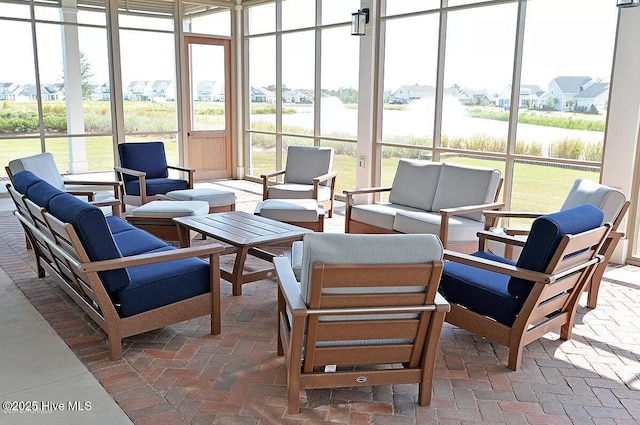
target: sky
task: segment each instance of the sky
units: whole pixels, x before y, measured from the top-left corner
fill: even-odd
[[[527,5],[522,84],[538,84],[545,90],[549,82],[558,75],[582,75],[606,79],[610,74],[617,13],[614,2],[606,0],[530,0]],[[445,86],[456,84],[472,89],[486,89],[491,93],[499,93],[511,80],[515,33],[516,2],[495,6],[449,12],[446,47]],[[387,64],[384,70],[385,90],[393,90],[405,84],[435,85],[438,31],[438,16],[426,15],[414,18],[389,19],[387,23]],[[124,85],[133,80],[174,79],[173,35],[129,30],[122,30],[121,36]],[[358,88],[358,57],[360,46],[366,39],[350,35],[350,27],[346,25],[324,31],[322,39],[322,87],[329,89],[344,87]],[[283,35],[283,82],[290,88],[313,88],[314,37],[311,32]],[[42,83],[51,83],[62,79],[62,52],[60,26],[51,24],[37,24],[38,49]],[[79,45],[91,64],[95,82],[106,82],[108,78],[106,33],[104,29],[83,27],[79,29]],[[252,40],[251,59],[251,85],[275,85],[275,38]],[[30,24],[21,22],[0,21],[0,38],[13,42],[0,44],[0,58],[30,58],[32,49]],[[283,28],[312,25],[313,0],[288,0],[283,5]],[[32,61],[21,59],[10,61],[5,60],[0,66],[0,82],[30,83],[34,81]],[[330,22],[348,22],[351,13],[357,9],[358,0],[325,0],[328,12],[324,18]],[[251,31],[272,30],[273,5],[251,8]],[[437,4],[434,0],[390,0],[390,11],[411,11],[429,4]],[[0,2],[0,15],[24,18],[24,8]],[[84,13],[82,22],[101,23],[99,19]],[[47,7],[38,17],[51,19],[56,17]],[[466,4],[472,0],[449,0],[451,4]],[[145,25],[139,20],[127,23],[131,25]]]

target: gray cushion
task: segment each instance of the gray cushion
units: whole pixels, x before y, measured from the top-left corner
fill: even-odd
[[[614,188],[583,179],[577,179],[574,184],[560,210],[562,211],[586,203],[591,204],[601,209],[604,213],[604,222],[613,222],[618,215],[623,205],[626,201],[626,196],[620,191]]]
[[[421,210],[401,205],[389,203],[377,203],[373,204],[354,205],[351,210],[351,220],[389,230],[393,230],[396,214],[400,211],[417,212],[421,212]]]
[[[132,216],[137,217],[150,217],[167,218],[204,215],[208,214],[209,210],[209,204],[204,201],[152,201],[139,207],[132,212]]]
[[[286,172],[284,178],[284,183],[313,184],[312,180],[317,177],[331,172],[334,152],[333,148],[309,146],[289,146],[287,150]],[[322,184],[327,185],[328,181]]]
[[[408,160],[403,159],[399,161],[389,198],[390,202],[415,208],[427,211],[431,211],[438,184],[439,178],[443,164],[437,162]]]
[[[317,222],[321,213],[323,214],[323,210],[314,199],[291,200],[289,199],[268,199],[257,204],[254,213],[263,217],[269,218],[274,220],[286,222]]]
[[[438,211],[441,209],[483,204],[493,202],[495,197],[501,174],[499,170],[495,169],[469,167],[450,164],[443,164],[441,173],[433,203],[432,211]],[[483,216],[481,212],[464,214],[461,216],[478,221],[483,221]]]
[[[50,153],[44,153],[13,160],[8,165],[11,172],[14,175],[21,171],[30,171],[34,174],[58,189],[64,191],[65,187],[64,182],[56,166],[53,155]]]
[[[309,199],[313,198],[313,184],[281,184],[279,185],[270,186],[268,190],[268,197],[274,199]],[[322,202],[331,199],[331,192],[330,187],[320,185],[318,192],[318,201]]]
[[[429,233],[439,235],[441,227],[441,214],[433,212],[414,212],[402,211],[397,213],[394,221],[393,228],[395,231],[403,233]],[[448,242],[460,242],[477,241],[477,232],[483,230],[484,226],[482,222],[480,222],[459,216],[453,216],[449,219],[448,232]]]
[[[212,207],[235,205],[236,201],[236,196],[234,192],[230,191],[217,189],[212,187],[204,187],[200,188],[191,189],[170,191],[165,196],[171,200],[180,201],[204,201],[208,202],[209,206]]]
[[[305,302],[309,301],[309,289],[312,264],[317,261],[329,264],[410,264],[429,263],[443,258],[442,244],[437,236],[425,234],[418,235],[386,234],[388,235],[369,234],[309,233],[304,235],[303,245],[301,281],[301,294]],[[399,288],[393,288],[394,292]]]

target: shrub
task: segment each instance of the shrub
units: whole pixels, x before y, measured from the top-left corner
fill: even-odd
[[[581,158],[585,148],[585,144],[581,139],[569,138],[565,138],[560,141],[550,144],[550,152],[549,154],[551,157],[569,159],[579,159]]]

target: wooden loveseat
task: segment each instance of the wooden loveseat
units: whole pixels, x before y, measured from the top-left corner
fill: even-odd
[[[34,250],[39,278],[49,272],[61,287],[108,335],[111,360],[119,359],[122,353],[121,340],[126,337],[142,333],[182,321],[207,315],[211,316],[211,334],[218,334],[221,330],[219,253],[224,249],[218,244],[211,244],[201,247],[178,249],[115,216],[105,217],[97,207],[59,190],[27,170],[14,175],[14,186],[6,185],[16,205],[15,214],[22,224]],[[209,262],[195,257],[208,257]]]
[[[454,164],[404,159],[400,161],[391,187],[378,187],[348,190],[344,191],[346,198],[345,233],[426,233],[435,234],[439,236],[445,248],[468,252],[472,252],[477,246],[477,232],[483,230],[484,217],[482,212],[486,210],[501,210],[505,204],[497,201],[502,183],[501,172],[496,169],[463,166]],[[389,195],[388,202],[356,203],[356,195],[371,195],[378,196],[385,193]]]

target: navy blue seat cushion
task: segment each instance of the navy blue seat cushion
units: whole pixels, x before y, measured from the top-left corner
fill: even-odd
[[[569,234],[578,234],[601,226],[604,219],[604,212],[591,204],[584,204],[540,217],[534,221],[517,263],[518,267],[540,272],[545,272],[562,238]],[[510,281],[508,289],[511,294],[520,299],[522,304],[532,289],[533,282],[515,278]]]
[[[475,312],[492,318],[508,326],[512,325],[521,307],[513,296],[508,292],[509,276],[459,263],[449,261],[445,263],[439,288],[439,292],[451,303],[460,304]],[[515,262],[487,252],[480,251],[471,255],[473,256],[513,265]]]
[[[196,257],[166,262],[132,267],[128,268],[131,279],[131,284],[117,292],[117,299],[121,306],[120,311],[121,317],[128,317],[146,311],[206,293],[210,292],[209,271],[209,263]]]
[[[439,291],[450,302],[459,304],[479,314],[490,317],[503,324],[511,327],[535,283],[515,278],[510,279],[509,276],[449,261],[445,263]],[[588,203],[570,209],[540,217],[535,220],[517,263],[499,256],[485,252],[477,252],[471,255],[478,257],[513,265],[535,271],[545,272],[562,238],[568,234],[576,234],[599,227],[602,223],[604,216],[601,210]]]
[[[114,216],[107,216],[106,219],[108,225],[111,231],[112,235],[122,232],[137,229],[137,228],[125,220],[121,219],[120,217]]]
[[[145,171],[147,179],[164,178],[168,177],[167,163],[164,146],[163,142],[145,142],[141,143],[124,143],[118,144],[118,149],[121,166],[127,168],[139,171]],[[135,177],[126,175],[124,177],[125,183],[135,179]]]
[[[99,208],[66,193],[55,197],[49,202],[49,211],[59,220],[72,224],[91,261],[96,261],[121,258],[122,256],[116,245],[106,220],[102,212]],[[129,276],[126,269],[119,269],[99,273],[103,283],[109,292],[113,293],[129,285]]]
[[[157,178],[153,179],[145,179],[147,196],[148,195],[166,194],[168,192],[176,190],[184,190],[189,189],[189,183],[184,180],[165,178]],[[128,195],[140,195],[140,187],[139,180],[136,179],[125,182],[125,190]]]
[[[106,218],[115,243],[123,257],[131,256],[146,253],[165,251],[169,249],[174,249],[166,241],[162,240],[147,232],[132,225],[126,221],[114,216],[110,216]]]
[[[23,171],[16,173],[13,177],[13,185],[16,190],[23,195],[27,195],[28,190],[30,186],[42,180],[30,171]]]

